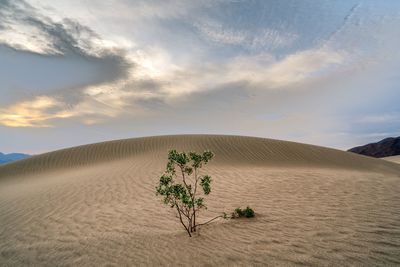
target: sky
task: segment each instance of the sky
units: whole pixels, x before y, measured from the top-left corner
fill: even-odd
[[[400,1],[306,0],[212,0],[181,1],[165,0],[112,0],[106,1],[84,0],[0,0],[0,151],[36,154],[78,145],[116,139],[169,134],[225,134],[255,136],[286,140],[344,149],[400,134]]]

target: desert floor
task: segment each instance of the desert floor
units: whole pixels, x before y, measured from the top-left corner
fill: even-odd
[[[0,266],[34,265],[39,266],[94,265],[171,265],[209,265],[222,266],[245,265],[317,265],[321,266],[400,265],[400,165],[382,160],[369,158],[342,151],[295,143],[250,137],[188,135],[140,138],[101,143],[47,153],[0,167]],[[189,238],[169,207],[163,205],[160,198],[155,195],[155,186],[165,167],[167,154],[169,148],[200,151],[207,149],[214,151],[216,158],[202,171],[213,176],[212,192],[207,200],[209,209],[201,213],[199,220],[204,221],[222,212],[249,205],[256,210],[256,217],[251,219],[220,220],[201,228],[198,234]]]

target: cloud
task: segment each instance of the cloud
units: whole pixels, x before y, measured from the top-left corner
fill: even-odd
[[[144,115],[145,106],[139,104],[143,102],[160,99],[160,94],[153,91],[150,85],[144,81],[140,82],[131,81],[127,82],[123,80],[122,81],[105,84],[84,87],[76,103],[68,103],[65,98],[60,97],[42,96],[38,96],[31,100],[21,101],[7,107],[0,109],[0,125],[11,127],[20,127],[43,128],[52,127],[57,123],[56,120],[67,119],[74,119],[84,124],[90,125],[94,124],[101,123],[111,118],[115,118],[123,114],[129,114],[132,116]]]
[[[65,109],[65,104],[53,98],[46,96],[39,96],[29,101],[24,101],[10,106],[6,108],[0,109],[0,124],[11,127],[51,127],[50,120],[57,119],[68,118],[73,115]]]
[[[91,57],[100,57],[105,54],[110,54],[114,47],[108,43],[104,43],[102,39],[93,31],[89,28],[73,20],[64,18],[60,21],[55,21],[51,18],[43,15],[34,7],[23,1],[11,1],[5,0],[0,3],[0,43],[6,45],[15,49],[45,55],[58,55],[73,54]]]
[[[248,56],[238,56],[228,59],[224,62],[205,62],[200,65],[175,65],[165,52],[149,53],[142,53],[143,59],[136,59],[137,65],[136,71],[142,74],[136,77],[157,81],[157,87],[155,92],[167,102],[180,98],[185,99],[195,93],[205,93],[209,91],[220,90],[220,88],[226,88],[233,84],[237,85],[241,84],[243,90],[268,90],[286,89],[295,90],[300,88],[303,83],[308,83],[317,82],[333,75],[343,69],[349,58],[344,51],[337,51],[326,48],[316,48],[302,51],[288,55],[281,59],[277,59],[274,55],[266,53],[260,53]]]
[[[235,44],[239,45],[245,43],[247,35],[245,31],[241,31],[233,29],[225,28],[219,23],[210,21],[199,23],[195,23],[194,25],[205,38],[213,42],[224,44]]]
[[[54,19],[43,15],[34,8],[25,2],[7,2],[1,2],[0,31],[4,35],[0,35],[0,43],[16,50],[30,53],[49,58],[56,57],[73,58],[77,57],[90,61],[97,65],[96,71],[102,73],[97,82],[88,85],[49,92],[36,96],[31,100],[21,100],[0,109],[0,124],[10,127],[50,127],[55,125],[57,119],[74,119],[86,124],[98,123],[128,112],[137,114],[141,112],[136,103],[150,101],[165,94],[159,90],[161,83],[154,80],[163,77],[175,67],[171,64],[167,54],[157,48],[147,49],[146,53],[139,50],[127,53],[126,48],[113,40],[106,40],[102,38],[89,28],[71,19]]]
[[[266,28],[258,29],[254,31],[244,30],[240,30],[224,26],[219,22],[208,19],[195,22],[194,26],[206,40],[222,45],[239,45],[245,48],[254,50],[267,49],[273,49],[285,47],[290,45],[298,38],[297,34],[280,31],[274,29]]]
[[[93,124],[97,122],[102,122],[106,118],[114,118],[122,114],[130,113],[133,116],[140,114],[142,115],[142,111],[143,107],[140,107],[138,102],[157,98],[159,94],[156,94],[150,90],[143,89],[138,91],[137,88],[146,87],[144,84],[130,84],[122,80],[121,82],[109,84],[105,84],[100,86],[90,86],[84,89],[83,93],[84,95],[83,99],[70,110],[76,117],[80,118],[85,123],[88,119]],[[135,85],[135,90],[130,89]]]
[[[271,109],[266,109],[267,105],[277,108],[290,102],[287,98],[295,98],[301,94],[297,92],[307,84],[312,89],[326,90],[321,81],[335,74],[348,62],[350,57],[345,50],[339,50],[327,45],[310,47],[302,50],[293,50],[281,55],[272,54],[272,49],[292,46],[301,36],[291,32],[286,32],[264,26],[254,29],[244,29],[233,25],[227,26],[217,20],[197,20],[195,26],[201,38],[207,40],[205,47],[191,51],[170,51],[158,43],[148,43],[144,46],[138,46],[134,38],[108,35],[106,38],[87,26],[74,20],[61,17],[43,15],[42,11],[23,3],[7,2],[0,20],[1,29],[0,42],[15,49],[50,58],[78,58],[88,60],[95,63],[96,71],[101,77],[91,83],[55,92],[47,92],[30,100],[21,100],[0,109],[0,124],[10,127],[49,127],[62,124],[63,121],[72,121],[88,125],[108,123],[120,118],[142,118],[152,112],[162,119],[165,111],[169,111],[170,117],[177,118],[176,112],[188,113],[188,118],[196,115],[193,106],[198,105],[197,112],[203,112],[205,104],[213,110],[229,109],[220,120],[225,122],[234,107],[253,112],[276,112]],[[192,25],[186,19],[193,7],[183,6],[175,10],[166,4],[158,5],[152,2],[148,5],[143,2],[132,7],[142,10],[138,17],[145,18],[142,26],[152,18],[161,19],[166,23],[171,18]],[[276,137],[289,131],[293,133],[300,130],[307,120],[317,121],[317,118],[290,115],[276,121],[272,126],[276,131]],[[226,48],[236,46],[234,56],[211,56],[207,53],[200,59],[191,55],[216,46]],[[132,16],[132,9],[120,7],[124,17]],[[304,128],[315,128],[321,125],[319,120]],[[252,94],[259,97],[257,107],[253,106]],[[105,7],[103,11],[96,6],[96,12],[110,13]],[[259,132],[258,123],[248,123]],[[177,106],[185,103],[186,108],[178,111]],[[289,90],[290,93],[279,95],[276,92]],[[175,35],[181,32],[168,28]],[[299,113],[304,112],[304,107],[299,106]],[[303,134],[309,137],[313,134],[309,131]],[[275,132],[264,127],[264,132]],[[184,59],[178,58],[177,54],[182,54]],[[191,41],[197,46],[198,39]],[[159,32],[166,28],[160,26]],[[310,99],[315,99],[310,93]],[[243,117],[242,122],[248,120]]]
[[[238,56],[220,65],[208,66],[198,71],[200,79],[206,79],[217,88],[225,83],[231,83],[246,82],[248,88],[268,90],[283,89],[294,89],[299,88],[305,82],[311,83],[330,76],[342,68],[347,62],[350,59],[344,51],[337,51],[326,48],[316,48],[302,51],[288,55],[281,59],[277,59],[274,55],[264,53],[248,56]],[[199,88],[204,88],[201,84]]]
[[[78,118],[84,122],[83,116],[93,116],[95,112],[97,117],[111,117],[118,113],[122,102],[126,103],[129,99],[123,90],[117,89],[129,76],[134,67],[134,63],[127,57],[125,47],[112,40],[105,40],[88,27],[70,19],[56,19],[45,16],[34,7],[23,1],[0,1],[0,44],[11,48],[18,52],[30,55],[33,67],[35,67],[35,58],[39,58],[37,67],[42,68],[41,74],[46,74],[46,68],[51,68],[51,73],[62,76],[67,75],[64,68],[74,66],[70,62],[86,63],[88,77],[82,82],[75,81],[76,77],[71,77],[70,87],[65,83],[51,89],[38,88],[32,100],[21,100],[0,109],[1,120],[0,124],[11,127],[48,127],[53,126],[55,119]],[[94,87],[103,88],[107,87],[117,88],[110,95],[106,93],[91,95],[89,89]],[[35,70],[29,72],[34,81],[46,80],[50,85],[52,80],[56,81],[57,77],[41,76],[34,76]],[[26,92],[31,92],[30,86],[36,87],[39,83],[27,85]],[[14,87],[6,88],[4,93],[13,93]],[[53,69],[59,67],[59,73]],[[0,62],[1,66],[7,62]],[[11,77],[18,77],[17,73]],[[5,80],[7,85],[7,76]]]
[[[316,78],[332,72],[338,66],[342,65],[345,61],[345,53],[327,49],[311,49],[289,55],[282,60],[275,63],[265,70],[261,72],[255,80],[257,82],[264,82],[272,88],[287,86],[302,82],[309,78]]]
[[[200,65],[175,65],[172,60],[165,51],[159,50],[153,50],[149,53],[141,52],[141,58],[136,58],[137,65],[136,72],[140,74],[137,78],[153,79],[158,81],[157,93],[162,94],[167,103],[170,98],[184,98],[193,93],[207,92],[224,88],[230,84],[242,84],[244,89],[248,89],[252,90],[257,89],[267,90],[284,89],[292,89],[299,88],[302,83],[307,82],[314,82],[327,77],[335,73],[343,67],[349,59],[348,55],[343,51],[337,51],[326,48],[320,48],[310,49],[291,54],[281,59],[277,59],[274,55],[266,53],[260,53],[248,56],[238,56],[228,59],[224,62],[205,62]]]
[[[48,34],[35,25],[30,23],[32,17],[27,13],[29,8],[33,12],[34,8],[23,2],[13,2],[5,0],[0,2],[0,43],[7,45],[18,50],[22,50],[40,54],[59,54],[60,52],[54,46]]]
[[[81,24],[75,20],[64,18],[58,21],[41,13],[34,7],[23,1],[5,1],[0,2],[0,44],[13,48],[13,49],[45,56],[49,58],[54,57],[77,58],[81,58],[99,65],[98,69],[106,75],[108,81],[126,76],[127,70],[131,68],[131,63],[125,58],[126,52],[118,43],[109,40],[105,40],[88,27]]]
[[[199,66],[191,65],[176,65],[166,51],[158,47],[153,46],[146,49],[137,50],[126,55],[126,59],[134,63],[135,68],[129,69],[125,78],[106,83],[86,86],[79,89],[78,99],[71,103],[59,96],[57,104],[59,110],[38,108],[34,103],[25,101],[13,105],[1,110],[0,114],[5,118],[3,125],[14,127],[48,127],[54,124],[55,119],[75,119],[85,124],[92,124],[101,123],[124,114],[128,114],[132,117],[142,115],[147,111],[147,104],[156,102],[171,106],[175,105],[177,100],[183,101],[194,94],[223,89],[226,95],[230,92],[224,88],[240,86],[242,90],[251,90],[256,89],[273,90],[279,88],[286,88],[329,74],[335,67],[343,63],[345,57],[343,53],[330,50],[314,49],[307,50],[290,55],[280,60],[269,54],[260,54],[252,56],[239,56],[219,64],[212,63]],[[37,115],[31,117],[26,115],[29,108]],[[17,107],[21,105],[25,107],[21,115]]]

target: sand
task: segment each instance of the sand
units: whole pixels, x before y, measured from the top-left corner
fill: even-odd
[[[383,159],[396,163],[400,164],[400,156],[390,156],[392,157],[387,157],[383,158]]]
[[[140,138],[100,143],[52,152],[9,164],[0,167],[0,265],[78,266],[169,265],[227,266],[240,265],[317,265],[321,266],[374,265],[400,265],[400,165],[388,161],[361,156],[352,153],[309,145],[267,139],[233,136],[187,135]],[[230,211],[237,207],[249,205],[255,209],[256,217],[252,219],[220,220],[201,228],[199,235],[189,238],[170,209],[162,204],[154,192],[159,176],[165,167],[167,151],[171,148],[200,151],[210,148],[217,156],[204,171],[212,176],[214,181],[212,192],[207,200],[209,209],[201,213],[199,220],[204,221],[223,211]]]

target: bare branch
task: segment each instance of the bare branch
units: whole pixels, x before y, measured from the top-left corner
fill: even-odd
[[[218,216],[204,223],[199,224],[198,223],[195,227],[207,224],[217,219],[218,218],[223,218],[223,216],[221,215]]]

